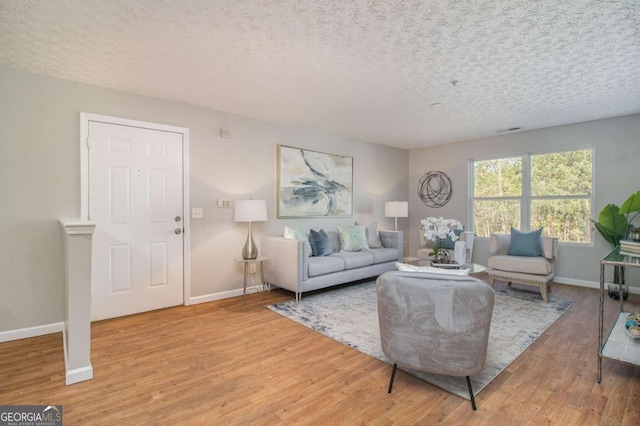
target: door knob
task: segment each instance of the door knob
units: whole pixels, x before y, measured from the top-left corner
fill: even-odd
[[[179,228],[176,228],[174,232],[176,233],[174,234],[181,234],[182,232],[183,231]]]

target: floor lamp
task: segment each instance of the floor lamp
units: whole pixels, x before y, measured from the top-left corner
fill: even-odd
[[[248,260],[256,259],[258,255],[258,250],[252,235],[252,222],[263,221],[267,221],[267,215],[266,200],[240,200],[235,202],[234,211],[234,222],[249,222],[247,239],[242,252],[243,259]]]
[[[394,230],[397,231],[398,229],[398,223],[397,221],[398,217],[408,217],[408,202],[398,201],[393,201],[389,202],[385,202],[385,217],[395,217],[395,225]]]

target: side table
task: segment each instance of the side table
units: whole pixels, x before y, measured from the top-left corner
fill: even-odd
[[[263,288],[259,291],[264,291],[264,288],[263,262],[269,259],[268,257],[264,256],[259,256],[255,259],[245,259],[240,257],[233,259],[237,262],[241,262],[244,263],[244,269],[243,292],[243,304],[245,301],[248,281],[252,281],[251,284],[255,285],[252,280],[251,279],[251,269],[252,265],[256,265],[259,269],[260,279],[260,284]]]
[[[618,246],[600,261],[600,296],[599,319],[598,361],[597,366],[597,382],[601,384],[602,370],[602,359],[606,358],[635,365],[640,365],[640,339],[634,339],[627,335],[625,323],[626,318],[631,312],[625,312],[623,308],[623,297],[619,297],[619,314],[617,319],[611,328],[609,335],[605,337],[604,313],[605,293],[605,266],[617,266],[634,268],[640,268],[640,258],[626,255],[620,253],[620,246]]]

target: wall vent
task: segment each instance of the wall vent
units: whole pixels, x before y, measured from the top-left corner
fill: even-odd
[[[495,131],[498,133],[513,132],[515,131],[522,130],[522,127],[518,126],[517,127],[513,127],[504,129],[499,129]]]

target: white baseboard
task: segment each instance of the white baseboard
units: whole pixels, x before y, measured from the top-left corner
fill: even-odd
[[[37,326],[0,332],[0,343],[34,337],[61,332],[64,330],[64,323],[62,322]],[[242,296],[243,292],[241,289],[227,291],[200,296],[190,297],[188,305],[209,302],[233,297]],[[247,295],[255,293],[257,286],[247,287]]]
[[[557,283],[577,286],[591,288],[600,289],[600,282],[583,280],[579,280],[570,278],[560,277],[554,277],[553,281]],[[640,294],[640,287],[633,286],[629,286],[629,294]]]
[[[0,332],[0,343],[34,337],[61,332],[63,331],[64,325],[63,321],[58,323],[54,323],[31,327]]]
[[[599,282],[594,281],[580,280],[571,278],[561,277],[555,276],[553,282],[583,287],[592,288],[599,288]]]
[[[37,326],[0,332],[0,343],[34,337],[61,332],[63,332],[64,326],[64,322],[59,322]],[[242,294],[242,289],[233,290],[199,296],[191,297],[188,304],[197,304],[241,296]],[[558,283],[599,289],[599,282],[560,277],[555,276],[554,282]],[[640,294],[640,287],[629,286],[629,293],[634,294]],[[247,294],[251,294],[256,292],[255,286],[247,288]],[[77,373],[81,375],[85,373]]]
[[[69,370],[68,351],[68,345],[66,333],[65,329],[63,327],[63,348],[65,368],[65,375],[66,379],[65,384],[70,385],[80,382],[93,379],[93,369],[91,363],[82,367],[74,369]]]
[[[190,297],[188,305],[203,303],[235,297],[242,296],[243,292],[243,289],[236,289],[217,293],[213,293],[205,295]],[[252,294],[259,291],[256,286],[247,287],[247,295]]]
[[[93,369],[91,365],[73,370],[66,370],[66,385],[71,385],[80,382],[93,379]]]

